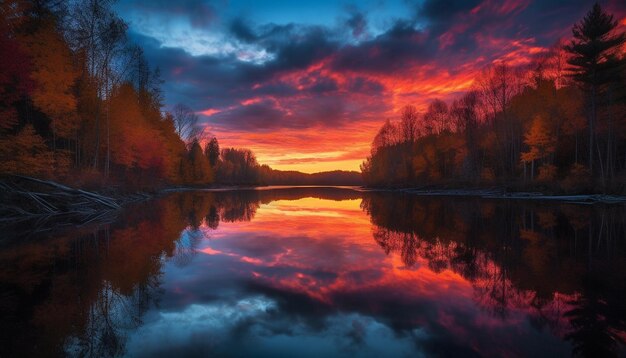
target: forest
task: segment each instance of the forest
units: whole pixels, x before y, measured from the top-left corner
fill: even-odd
[[[128,26],[113,10],[111,0],[94,0],[74,2],[12,0],[0,4],[0,150],[0,173],[51,179],[81,187],[103,187],[152,188],[168,186],[287,184],[362,184],[374,187],[477,186],[505,186],[510,188],[576,192],[624,192],[626,188],[626,37],[614,17],[596,4],[572,30],[573,40],[557,42],[549,51],[538,54],[531,65],[522,67],[499,60],[478,73],[471,90],[451,101],[433,100],[422,113],[413,105],[404,106],[398,119],[387,120],[374,138],[370,154],[361,166],[362,180],[356,172],[339,171],[313,174],[279,171],[259,164],[252,150],[220,147],[218,140],[200,125],[198,115],[183,103],[166,110],[158,68],[152,68],[141,50],[127,35]]]
[[[474,79],[472,90],[451,102],[435,99],[422,114],[412,104],[403,108],[398,120],[387,120],[374,138],[370,154],[361,167],[365,182],[371,186],[387,187],[470,186],[504,186],[515,189],[535,189],[547,191],[624,193],[626,189],[626,54],[624,46],[626,35],[618,30],[618,22],[597,3],[581,21],[572,27],[572,41],[559,41],[549,52],[540,54],[530,66],[518,67],[499,60],[484,70]]]
[[[192,186],[216,184],[242,185],[298,183],[298,178],[303,180],[309,176],[298,172],[284,173],[260,166],[253,152],[246,149],[220,148],[218,140],[199,125],[198,114],[182,103],[165,112],[159,69],[150,67],[140,47],[132,43],[127,33],[128,25],[112,10],[113,0],[94,0],[73,2],[55,1],[2,1],[0,8],[0,170],[1,175],[22,175],[50,179],[86,188],[113,187],[145,189],[176,185]],[[336,183],[357,184],[362,180],[357,172],[336,179]]]

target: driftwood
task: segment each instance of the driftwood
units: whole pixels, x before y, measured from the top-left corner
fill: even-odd
[[[63,216],[75,218],[74,222],[89,222],[103,216],[108,216],[107,212],[115,211],[121,208],[120,202],[113,198],[79,189],[73,188],[51,181],[22,176],[11,176],[0,182],[0,223],[37,218]]]

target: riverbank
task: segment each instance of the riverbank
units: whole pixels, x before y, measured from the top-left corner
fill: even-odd
[[[422,196],[438,196],[461,197],[477,197],[487,199],[533,200],[544,201],[556,201],[579,204],[593,204],[597,203],[612,204],[626,204],[626,196],[618,195],[594,194],[555,194],[539,192],[511,191],[501,187],[485,188],[453,189],[443,189],[431,188],[427,189],[421,188],[382,188],[364,187],[360,190],[368,192],[400,192]]]
[[[257,185],[235,186],[216,185],[197,187],[184,186],[156,187],[146,191],[125,189],[115,186],[109,186],[88,190],[78,188],[52,181],[22,176],[11,176],[0,179],[0,223],[35,220],[40,221],[62,222],[70,224],[82,224],[114,218],[116,213],[127,204],[151,199],[172,192],[201,190],[222,191],[245,190],[272,190],[297,187],[308,188],[329,186],[267,186]],[[503,187],[451,189],[449,188],[377,188],[354,186],[331,186],[363,192],[397,192],[420,196],[469,197],[488,199],[517,200],[530,200],[560,202],[579,204],[626,204],[626,196],[597,194],[555,194],[539,192],[512,191]]]

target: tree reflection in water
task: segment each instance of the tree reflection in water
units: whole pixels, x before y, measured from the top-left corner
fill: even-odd
[[[585,356],[615,356],[619,344],[624,344],[626,336],[626,211],[623,206],[610,206],[548,205],[544,203],[507,201],[486,201],[478,199],[418,198],[409,196],[372,193],[363,200],[362,207],[370,215],[373,226],[373,237],[387,253],[398,252],[406,266],[414,266],[418,260],[424,260],[430,269],[437,273],[449,268],[472,283],[477,303],[496,317],[505,318],[512,308],[528,310],[535,325],[548,327],[557,335],[572,342],[575,353]]]
[[[158,306],[163,293],[162,283],[164,262],[183,268],[193,262],[199,246],[223,223],[253,220],[261,206],[279,200],[296,200],[310,197],[338,201],[362,198],[361,207],[370,217],[373,239],[387,255],[398,255],[406,269],[425,266],[435,273],[453,272],[471,284],[474,302],[487,314],[499,320],[509,320],[511,311],[525,311],[532,325],[571,342],[575,353],[583,355],[617,355],[626,334],[626,232],[624,207],[598,205],[588,206],[474,199],[427,197],[323,188],[175,193],[154,201],[136,205],[125,210],[116,222],[54,231],[25,239],[21,232],[10,232],[0,249],[0,309],[2,336],[0,356],[31,355],[116,356],[125,354],[128,334],[143,324],[142,318],[148,310]],[[258,286],[259,293],[285,296],[276,299],[288,309],[310,317],[306,310],[315,310],[316,322],[338,310],[350,310],[377,316],[395,329],[413,332],[421,320],[409,312],[404,317],[390,308],[374,310],[374,307],[386,307],[383,302],[353,303],[352,298],[306,297],[306,305],[291,304],[296,295],[301,302],[306,292],[280,293],[278,289]],[[323,280],[309,284],[324,285]]]

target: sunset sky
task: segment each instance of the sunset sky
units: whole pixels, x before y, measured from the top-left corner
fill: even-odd
[[[593,5],[593,1],[571,0],[453,0],[449,1],[427,0],[296,1],[278,0],[204,0],[156,1],[122,0],[115,7],[129,24],[130,36],[144,49],[149,63],[159,67],[163,76],[166,108],[178,103],[186,104],[199,114],[202,122],[220,141],[222,147],[245,147],[253,150],[261,163],[277,169],[310,172],[339,169],[356,170],[367,154],[372,138],[386,118],[396,118],[398,109],[407,103],[422,109],[431,98],[451,99],[470,88],[477,71],[496,60],[506,60],[509,64],[522,66],[562,38],[570,37],[572,24],[580,20]],[[626,0],[608,0],[600,2],[626,26]]]

